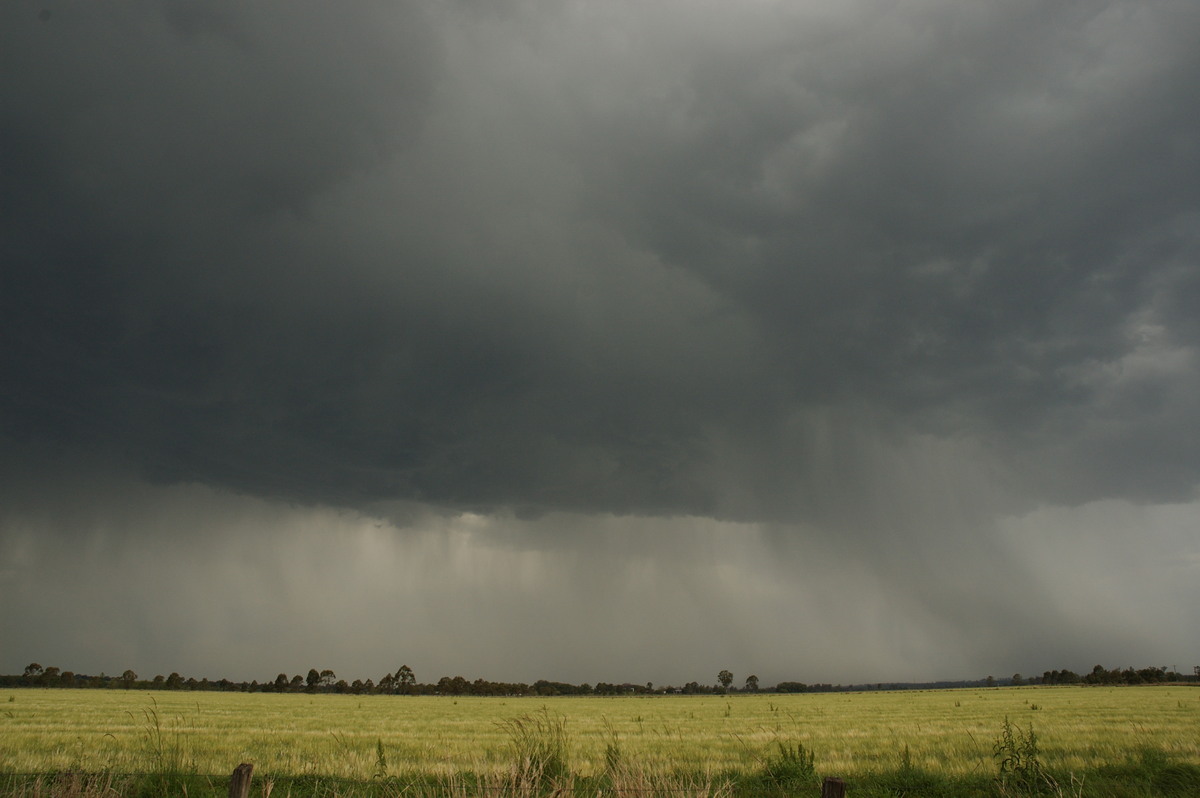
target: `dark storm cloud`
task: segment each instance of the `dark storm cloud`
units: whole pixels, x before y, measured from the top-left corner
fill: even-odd
[[[915,18],[881,12],[838,36],[795,28],[763,37],[766,55],[755,59],[748,48],[724,71],[696,53],[676,114],[653,115],[653,120],[687,118],[684,138],[668,125],[646,125],[663,156],[630,181],[616,168],[609,205],[652,247],[741,302],[761,325],[790,395],[821,402],[868,394],[901,411],[930,410],[936,423],[959,406],[972,420],[1011,430],[1040,426],[1050,411],[1089,404],[1094,393],[1062,373],[1068,366],[1117,360],[1133,348],[1126,327],[1133,313],[1154,304],[1159,281],[1192,248],[1197,190],[1193,119],[1183,98],[1194,86],[1198,63],[1188,44],[1196,16],[1156,5],[1153,13],[1125,13],[1117,6],[1100,13],[1075,5],[1067,13],[1011,10],[972,29],[972,11],[939,7]],[[647,146],[640,138],[628,144],[631,152]]]
[[[882,7],[801,3],[552,5],[148,3],[122,6],[4,7],[2,100],[4,429],[16,448],[93,457],[159,482],[194,481],[303,502],[359,506],[400,498],[456,507],[594,511],[816,521],[857,530],[879,519],[862,502],[916,455],[896,456],[924,436],[958,442],[947,463],[984,451],[1016,509],[1047,500],[1184,498],[1197,485],[1197,454],[1177,431],[1196,427],[1195,311],[1200,155],[1192,98],[1200,81],[1200,13],[1184,2],[970,8],[944,2]]]

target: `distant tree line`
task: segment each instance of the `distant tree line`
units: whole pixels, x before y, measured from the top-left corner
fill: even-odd
[[[1200,665],[1189,676],[1164,667],[1106,669],[1099,664],[1083,677],[1070,670],[1048,670],[1040,677],[1023,678],[1019,673],[1008,678],[916,683],[886,683],[839,685],[782,681],[773,687],[761,687],[757,675],[746,677],[744,688],[733,687],[734,677],[729,670],[721,670],[714,686],[691,681],[682,686],[624,683],[573,684],[542,679],[531,683],[492,682],[481,678],[470,681],[461,676],[444,676],[434,683],[419,683],[412,669],[407,664],[375,681],[371,679],[347,681],[338,677],[332,669],[310,669],[305,676],[282,673],[266,681],[237,682],[226,679],[185,678],[176,672],[143,680],[130,668],[118,676],[80,674],[34,663],[27,666],[21,675],[0,675],[0,687],[37,687],[115,689],[414,695],[531,696],[687,694],[768,693],[789,693],[948,688],[1035,684],[1056,685],[1131,685],[1200,682]]]
[[[1091,672],[1081,676],[1069,670],[1044,672],[1041,680],[1043,684],[1133,685],[1146,684],[1160,684],[1184,681],[1200,681],[1200,666],[1195,667],[1193,675],[1189,678],[1165,667],[1150,667],[1139,669],[1129,667],[1122,669],[1115,668],[1110,670],[1100,665],[1096,665]]]

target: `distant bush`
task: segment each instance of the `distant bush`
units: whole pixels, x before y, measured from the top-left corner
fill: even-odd
[[[776,691],[782,693],[798,693],[807,692],[809,688],[807,684],[798,682],[787,681],[781,682],[776,685]]]

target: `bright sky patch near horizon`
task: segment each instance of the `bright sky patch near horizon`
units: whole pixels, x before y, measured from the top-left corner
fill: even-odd
[[[0,554],[0,672],[18,672],[31,661],[86,672],[168,673],[262,681],[314,667],[365,680],[410,664],[420,679],[712,682],[721,668],[762,681],[881,682],[1037,674],[1053,668],[1196,666],[1200,588],[1200,115],[1200,6],[1186,0],[1087,4],[911,2],[454,2],[78,4],[16,0],[0,10]]]

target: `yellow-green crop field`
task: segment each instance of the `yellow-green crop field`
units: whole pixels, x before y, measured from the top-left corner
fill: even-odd
[[[818,774],[850,777],[899,767],[905,754],[913,766],[952,777],[994,770],[993,748],[1006,717],[1022,728],[1034,727],[1045,763],[1060,773],[1089,771],[1151,749],[1181,763],[1200,764],[1200,689],[1185,687],[1122,688],[1032,687],[968,690],[774,695],[530,698],[434,697],[24,689],[0,692],[0,772],[25,774],[64,771],[135,773],[170,765],[200,773],[227,774],[239,762],[253,762],[258,773],[370,779],[383,761],[390,773],[439,775],[501,771],[511,759],[511,720],[528,716],[561,720],[569,744],[569,770],[582,776],[600,773],[615,749],[623,760],[657,771],[718,775],[755,769],[779,742],[800,743],[814,754]]]

